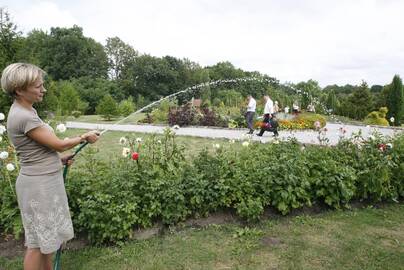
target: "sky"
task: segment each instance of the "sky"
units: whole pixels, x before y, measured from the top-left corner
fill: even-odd
[[[331,84],[360,84],[363,79],[370,85],[378,84],[383,85],[390,83],[395,73],[404,76],[404,36],[402,31],[404,10],[404,1],[400,0],[226,0],[107,0],[0,0],[0,7],[5,7],[11,15],[12,20],[24,34],[33,29],[41,29],[49,32],[51,27],[69,27],[77,25],[83,28],[84,35],[104,44],[107,38],[116,36],[142,54],[147,54],[159,57],[168,55],[180,58],[186,58],[203,66],[212,65],[224,61],[229,61],[236,67],[248,71],[256,71],[276,78],[283,82],[291,82],[295,83],[312,79],[318,81],[321,87]]]

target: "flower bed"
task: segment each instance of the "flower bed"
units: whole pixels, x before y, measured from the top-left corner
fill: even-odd
[[[293,130],[300,129],[316,129],[324,127],[326,124],[326,120],[322,115],[310,113],[303,113],[296,115],[294,118],[290,119],[281,119],[278,121],[281,129]],[[320,123],[318,124],[320,125],[316,126],[316,122]]]
[[[81,165],[73,167],[66,183],[73,220],[76,232],[86,234],[92,242],[99,243],[123,241],[131,237],[135,228],[151,226],[158,221],[168,225],[183,221],[189,217],[205,215],[220,209],[234,209],[239,216],[249,221],[255,221],[261,217],[266,207],[273,207],[283,214],[287,214],[293,209],[320,203],[324,203],[335,209],[346,207],[351,200],[363,200],[376,201],[389,200],[396,201],[404,197],[404,166],[404,136],[390,140],[377,136],[367,140],[357,136],[349,140],[343,138],[336,147],[310,146],[306,148],[294,141],[261,144],[248,141],[233,141],[226,146],[215,143],[210,151],[206,150],[199,153],[192,159],[185,158],[183,149],[176,144],[174,130],[167,129],[163,138],[152,136],[145,140],[138,138],[121,138],[120,142],[125,149],[115,157],[105,161],[97,158],[97,154],[92,147],[83,152],[81,158],[86,160]],[[22,229],[14,230],[20,226],[17,206],[13,191],[5,177],[0,180],[0,199],[1,205],[0,226],[4,232],[20,233]],[[5,174],[5,167],[1,166],[1,174]],[[10,181],[15,181],[15,169]]]

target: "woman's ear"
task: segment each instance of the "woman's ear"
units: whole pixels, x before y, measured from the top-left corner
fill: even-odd
[[[16,97],[21,96],[21,95],[23,91],[21,88],[17,88],[15,91],[15,95],[14,96]]]

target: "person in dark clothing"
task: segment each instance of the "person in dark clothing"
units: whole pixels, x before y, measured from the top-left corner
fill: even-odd
[[[265,131],[272,132],[273,132],[275,137],[279,136],[278,129],[278,123],[274,116],[271,114],[264,114],[264,118],[262,126],[260,131],[257,135],[257,136],[261,136],[263,135]]]

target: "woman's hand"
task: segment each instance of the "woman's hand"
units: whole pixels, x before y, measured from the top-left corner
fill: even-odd
[[[84,139],[89,143],[94,143],[98,140],[100,133],[97,131],[92,131],[88,132],[80,136],[80,137]]]
[[[73,156],[73,154],[67,154],[69,155],[62,156],[61,159],[63,165],[67,165],[68,166],[72,165],[74,161]]]

